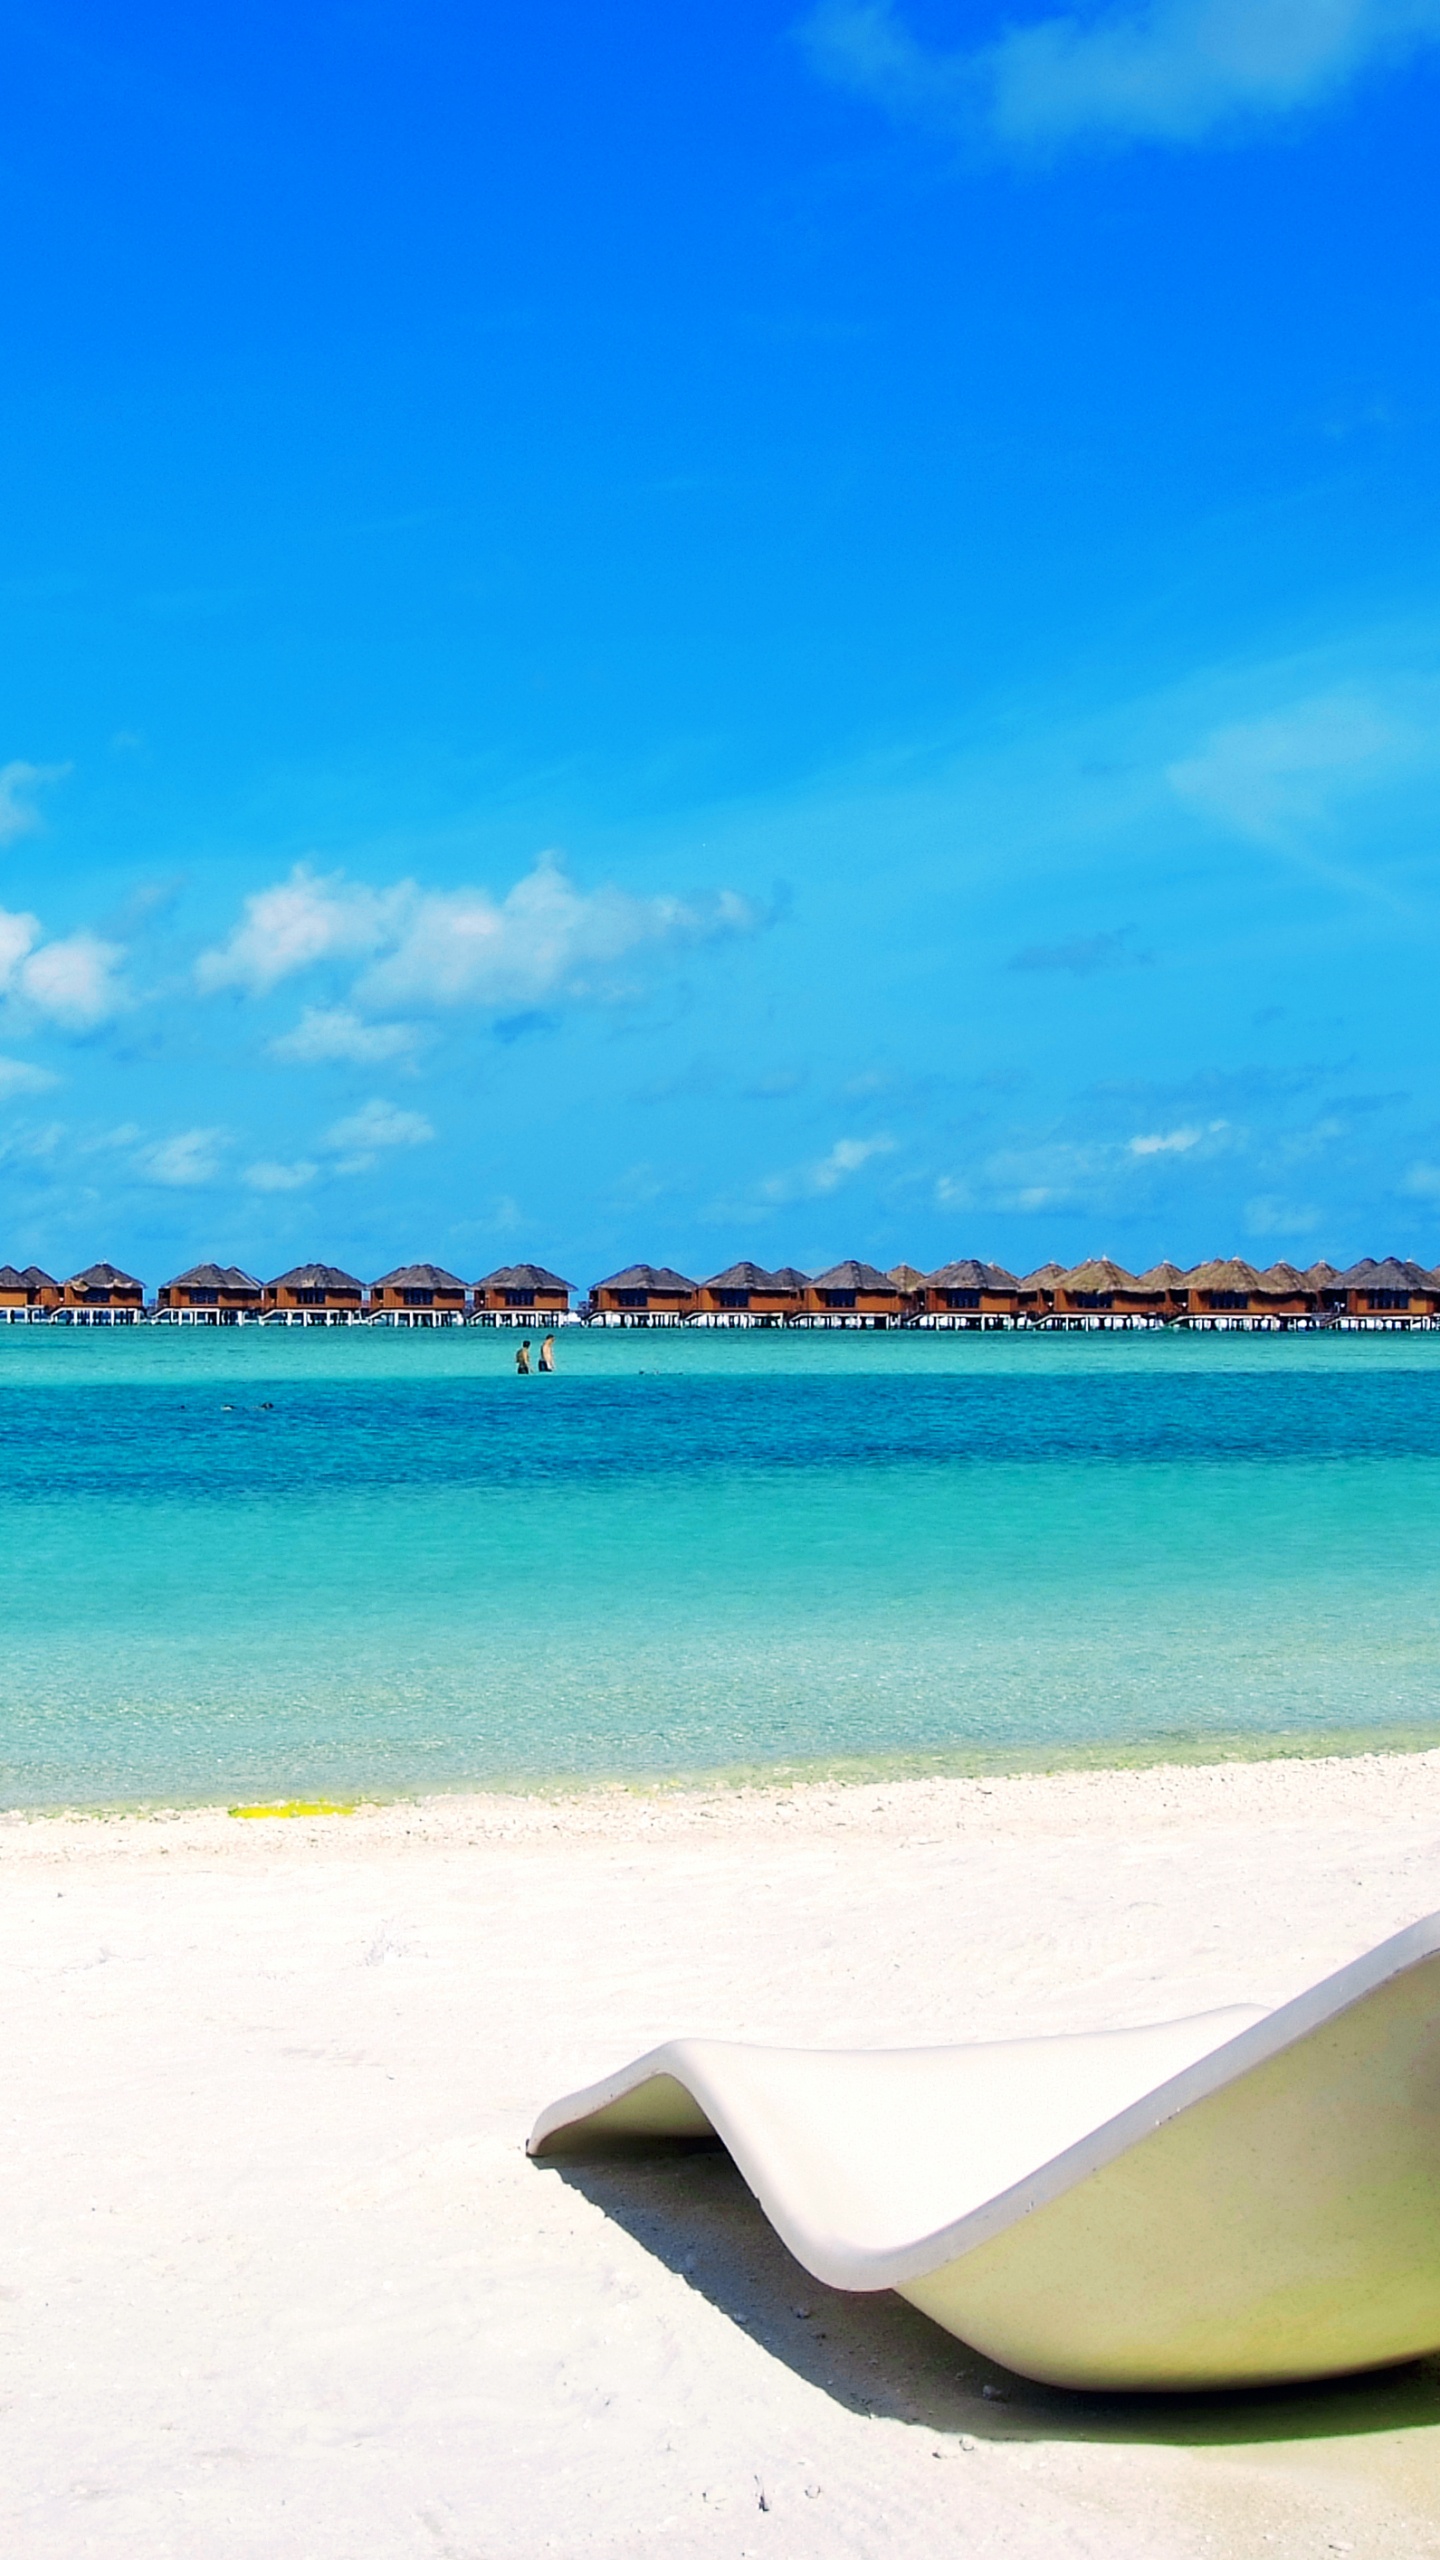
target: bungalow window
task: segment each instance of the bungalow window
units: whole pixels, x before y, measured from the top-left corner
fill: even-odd
[[[533,1289],[507,1289],[504,1293],[505,1305],[512,1308],[529,1308],[535,1305],[535,1293]],[[644,1303],[644,1293],[620,1293],[622,1303]]]
[[[1410,1304],[1410,1292],[1392,1289],[1380,1289],[1368,1293],[1366,1303],[1371,1311],[1408,1311]]]
[[[1109,1293],[1083,1292],[1075,1292],[1073,1302],[1076,1307],[1086,1309],[1110,1309],[1113,1305],[1113,1296]]]
[[[856,1290],[830,1289],[822,1293],[825,1304],[833,1309],[854,1308],[856,1304]]]
[[[212,1289],[193,1289],[188,1292],[189,1303],[193,1306],[213,1306],[219,1304],[219,1291]]]
[[[297,1288],[293,1293],[295,1303],[302,1305],[321,1306],[325,1303],[325,1291],[319,1288]]]
[[[402,1291],[403,1302],[407,1307],[427,1307],[433,1305],[434,1295],[432,1290],[407,1288]]]
[[[725,1309],[748,1310],[750,1303],[750,1292],[745,1289],[726,1288],[715,1291],[715,1295],[718,1305]]]
[[[1215,1291],[1208,1293],[1207,1302],[1212,1309],[1229,1310],[1245,1310],[1248,1305],[1248,1292],[1232,1291]]]
[[[979,1289],[950,1289],[945,1294],[946,1304],[951,1310],[978,1309],[981,1303],[981,1295]]]
[[[622,1289],[614,1292],[616,1304],[623,1307],[644,1308],[648,1303],[648,1293],[642,1289]]]

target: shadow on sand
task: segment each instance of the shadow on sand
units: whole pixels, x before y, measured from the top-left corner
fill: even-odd
[[[697,2142],[553,2155],[534,2165],[559,2177],[788,2366],[846,2408],[991,2441],[1076,2440],[1214,2446],[1344,2437],[1440,2425],[1440,2358],[1326,2383],[1239,2391],[1165,2395],[1073,2393],[1019,2378],[951,2337],[895,2295],[835,2292],[804,2273],[776,2236],[723,2147]]]

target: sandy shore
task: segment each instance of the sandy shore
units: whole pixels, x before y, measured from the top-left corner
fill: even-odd
[[[1172,2404],[1072,2400],[998,2375],[894,2299],[828,2295],[787,2259],[723,2160],[559,2170],[526,2163],[523,2136],[540,2103],[678,2030],[785,2040],[909,2042],[1141,2021],[1240,1998],[1275,2002],[1440,1902],[1440,1753],[1420,1756],[665,1797],[452,1798],[319,1820],[240,1822],[219,1814],[0,1822],[7,1995],[2,2540],[12,2560],[118,2553],[217,2560],[531,2560],[531,2555],[1090,2555],[1094,2556],[1440,2554],[1440,2368],[1300,2393]]]

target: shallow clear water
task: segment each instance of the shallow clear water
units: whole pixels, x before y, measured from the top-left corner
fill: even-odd
[[[512,1343],[493,1333],[66,1334],[0,1327],[0,1800],[17,1805],[375,1792],[503,1780],[847,1762],[1141,1754],[1158,1744],[1440,1735],[1440,1337],[561,1335],[556,1377],[516,1379]]]

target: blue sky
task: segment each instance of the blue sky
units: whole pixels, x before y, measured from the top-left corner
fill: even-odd
[[[1440,1115],[1434,997],[1440,893],[1440,225],[1440,0],[895,0],[495,9],[425,0],[238,9],[0,1],[6,88],[0,758],[0,1256],[65,1271],[103,1254],[156,1281],[202,1255],[270,1272],[315,1254],[372,1274],[402,1259],[547,1261],[581,1284],[637,1256],[705,1274],[729,1262],[1071,1257],[1440,1255]]]

